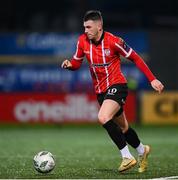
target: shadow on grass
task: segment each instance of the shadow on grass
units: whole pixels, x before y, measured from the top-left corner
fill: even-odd
[[[51,173],[47,174],[43,173],[45,174],[41,173],[36,173],[34,176],[34,178],[41,179],[50,179],[54,178],[55,174]]]
[[[121,174],[117,169],[94,169],[94,171],[102,172],[103,174],[103,172],[108,173],[110,173],[118,175],[129,175],[127,174],[131,175],[132,173],[132,175],[137,173],[133,171],[122,172]]]

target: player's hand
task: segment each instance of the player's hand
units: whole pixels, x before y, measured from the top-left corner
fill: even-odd
[[[151,80],[151,85],[153,88],[154,89],[159,92],[159,94],[163,91],[164,87],[164,86],[159,80],[155,79],[152,81]]]
[[[70,61],[68,60],[64,60],[62,64],[61,63],[61,68],[67,69],[72,67],[72,65]]]

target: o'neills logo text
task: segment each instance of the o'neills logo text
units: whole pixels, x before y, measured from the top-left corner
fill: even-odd
[[[22,101],[18,102],[14,108],[14,115],[16,119],[22,122],[34,121],[36,122],[40,120],[46,122],[51,121],[55,122],[68,121],[77,121],[83,120],[92,121],[96,121],[97,119],[98,106],[96,102],[88,100],[87,96],[83,95],[70,95],[65,97],[65,102],[59,101],[48,102],[44,101],[36,101],[38,100],[30,101]]]

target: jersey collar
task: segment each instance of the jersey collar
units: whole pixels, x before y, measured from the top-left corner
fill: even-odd
[[[97,46],[98,45],[99,45],[104,38],[104,36],[105,32],[103,30],[103,32],[99,40],[99,41],[96,42],[92,41],[93,44]]]

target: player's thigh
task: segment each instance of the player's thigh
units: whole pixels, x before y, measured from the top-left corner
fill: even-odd
[[[112,119],[116,113],[117,113],[120,108],[120,106],[116,101],[109,99],[105,99],[102,104],[100,109],[98,115],[99,122],[103,124]]]
[[[128,93],[128,89],[127,84],[115,84],[110,87],[108,89],[104,98],[106,99],[104,100],[109,99],[111,99],[118,103],[120,106],[120,108],[116,114],[118,116],[120,116],[123,111],[123,107],[125,103]]]
[[[128,129],[129,125],[127,119],[125,115],[125,114],[124,110],[120,116],[114,116],[114,118],[113,119],[116,124],[119,125],[120,129],[121,127],[122,132],[126,132]]]

